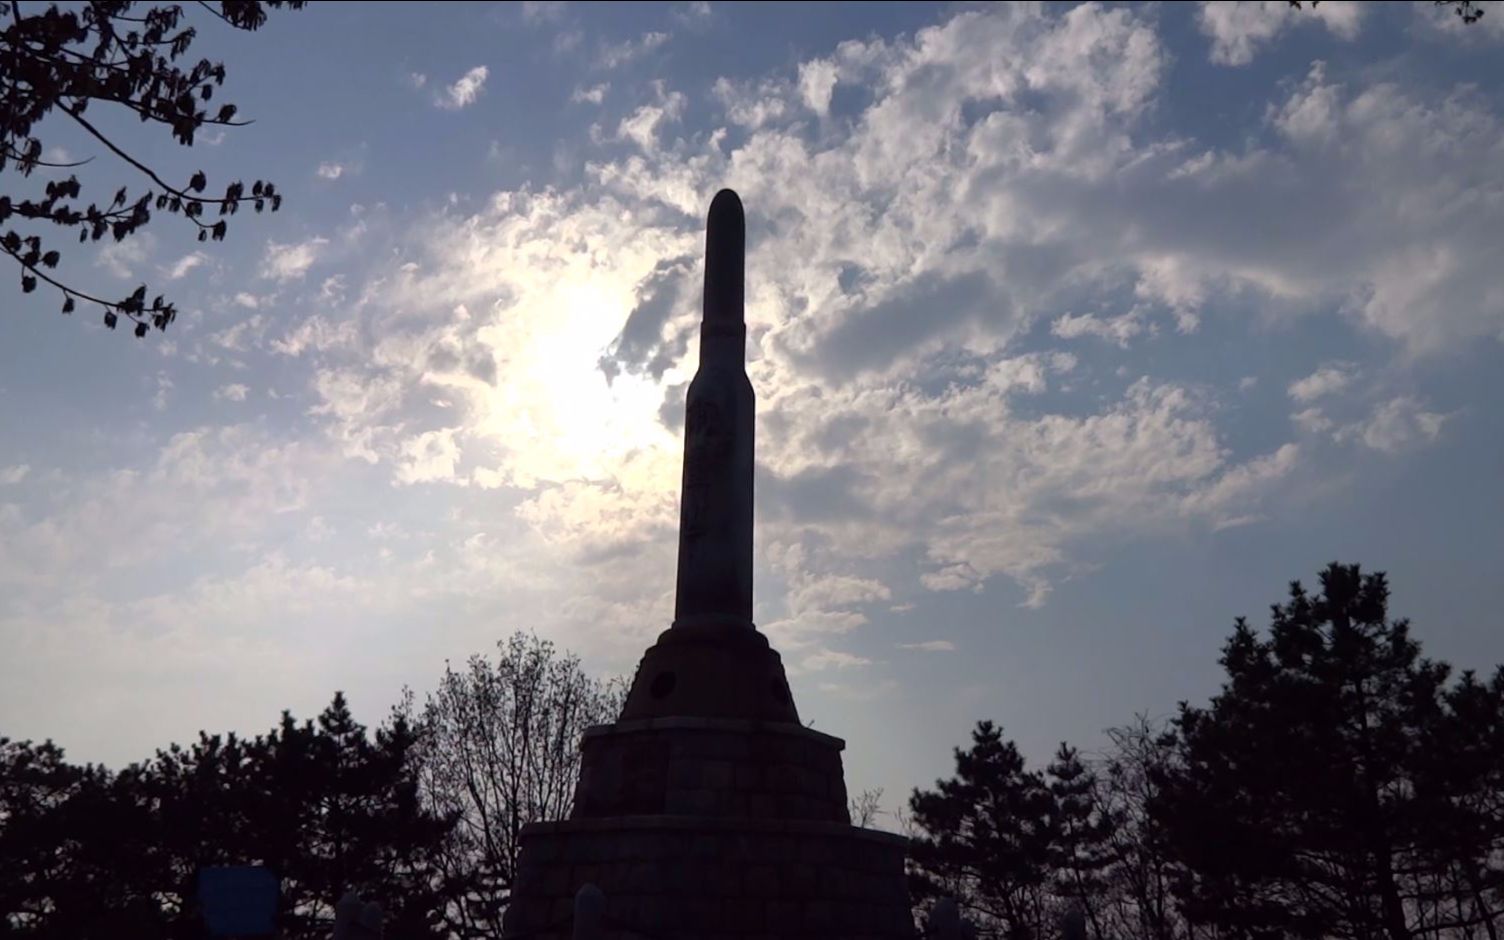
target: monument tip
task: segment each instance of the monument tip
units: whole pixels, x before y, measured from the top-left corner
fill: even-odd
[[[744,286],[745,222],[741,201],[735,192],[729,189],[722,189],[714,196],[707,216],[704,306],[705,323],[723,322],[739,325],[743,323]],[[742,353],[738,347],[735,358],[740,362]]]
[[[723,188],[713,198],[708,215],[708,225],[715,227],[730,224],[740,228],[744,227],[744,216],[742,204],[736,192],[728,188]]]

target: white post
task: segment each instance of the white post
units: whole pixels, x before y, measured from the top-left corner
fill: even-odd
[[[603,891],[594,885],[586,883],[575,894],[572,940],[605,940],[604,924],[606,901]]]

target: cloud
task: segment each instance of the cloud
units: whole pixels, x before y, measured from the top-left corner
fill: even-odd
[[[1147,14],[1085,3],[1061,15],[1023,5],[964,11],[910,37],[845,42],[789,69],[721,85],[707,101],[657,87],[584,160],[582,185],[501,191],[477,202],[458,200],[396,226],[371,217],[363,255],[402,260],[346,270],[325,310],[241,334],[244,343],[304,361],[313,441],[386,485],[446,487],[446,499],[485,498],[506,509],[454,541],[441,591],[492,588],[520,556],[540,581],[526,589],[553,622],[621,626],[615,644],[670,617],[672,553],[680,477],[679,409],[694,369],[703,209],[720,185],[736,187],[749,207],[748,368],[759,398],[759,623],[782,647],[833,669],[839,640],[862,628],[872,607],[931,591],[1000,590],[1038,606],[1101,545],[1175,530],[1227,528],[1277,512],[1302,477],[1308,444],[1273,440],[1252,454],[1232,447],[1221,392],[1180,378],[1103,367],[1089,337],[1124,347],[1146,335],[1172,344],[1191,329],[1236,336],[1255,318],[1339,313],[1402,349],[1446,349],[1501,329],[1482,251],[1499,223],[1475,208],[1496,183],[1492,114],[1465,92],[1442,100],[1384,85],[1346,87],[1318,69],[1272,96],[1264,123],[1226,149],[1163,133],[1152,119],[1169,59]],[[1435,421],[1418,405],[1399,417],[1373,415],[1373,441],[1424,436]],[[1416,170],[1435,130],[1468,158],[1457,175]],[[329,247],[277,246],[289,282],[303,276]],[[1298,405],[1324,405],[1309,377],[1290,384]],[[1448,256],[1448,277],[1429,277],[1421,260]],[[839,121],[815,120],[836,102],[855,101]],[[559,590],[560,566],[590,587]],[[1439,193],[1436,202],[1401,198],[1406,188]],[[1390,272],[1413,256],[1412,283]]]
[[[1323,366],[1309,376],[1291,383],[1288,388],[1289,398],[1301,403],[1308,403],[1341,391],[1348,387],[1356,376],[1355,367],[1349,363],[1334,363]]]
[[[659,101],[655,104],[641,106],[619,123],[616,135],[618,139],[632,141],[643,153],[654,154],[659,150],[658,132],[661,126],[678,119],[686,103],[685,96],[677,92],[664,93],[660,90]]]
[[[838,71],[836,65],[831,60],[817,59],[800,65],[798,72],[798,83],[802,101],[810,110],[821,116],[828,114],[834,90],[838,82]]]
[[[1437,440],[1449,416],[1425,410],[1421,403],[1409,396],[1399,396],[1381,404],[1366,419],[1344,427],[1334,433],[1338,441],[1354,441],[1374,450],[1389,454],[1398,454]]]
[[[136,277],[136,271],[148,258],[155,246],[155,238],[149,231],[127,236],[124,240],[107,242],[98,250],[95,264],[104,268],[117,278],[126,279]]]
[[[270,348],[279,354],[296,357],[308,351],[324,352],[350,345],[355,340],[357,324],[349,319],[333,322],[321,315],[316,314],[309,317],[280,338],[271,341]]]
[[[261,271],[262,277],[283,282],[301,279],[320,256],[329,239],[322,237],[313,237],[299,243],[281,244],[269,241],[264,254]]]
[[[1319,434],[1331,429],[1335,424],[1320,408],[1311,407],[1291,414],[1291,421],[1299,428],[1308,433]]]
[[[635,153],[588,164],[589,190],[503,192],[475,212],[447,212],[410,232],[411,268],[387,278],[364,316],[371,324],[318,375],[316,413],[347,452],[387,468],[400,483],[420,479],[522,493],[517,518],[557,550],[590,564],[672,529],[680,451],[672,415],[693,368],[699,218],[716,187],[737,187],[762,227],[748,257],[749,369],[758,392],[762,558],[799,547],[801,563],[777,562],[781,600],[760,616],[768,630],[808,654],[865,621],[863,605],[887,601],[888,567],[904,556],[922,560],[905,578],[928,590],[976,590],[999,576],[1018,583],[1026,603],[1041,604],[1082,543],[1182,524],[1220,525],[1257,514],[1298,461],[1294,446],[1238,461],[1224,447],[1213,402],[1189,386],[1144,377],[1103,391],[1089,406],[1069,410],[1037,401],[1074,381],[1077,359],[1057,351],[1017,354],[1010,347],[1037,320],[1071,336],[1101,335],[1123,343],[1167,317],[1178,327],[1211,301],[1275,282],[1270,266],[1236,267],[1186,224],[1224,194],[1226,155],[1186,166],[1190,144],[1134,140],[1167,61],[1148,21],[1129,10],[1083,5],[1060,17],[1021,7],[963,13],[908,40],[846,43],[797,75],[822,74],[880,90],[847,126],[819,136],[799,122],[752,120],[734,148],[721,135],[666,141],[660,126],[690,103],[663,88],[618,128]],[[784,99],[784,113],[809,112],[808,89],[791,74],[722,88],[721,107],[735,111],[745,90]],[[1131,312],[1113,318],[1068,314],[1082,300],[1099,305],[1126,297]]]
[[[238,402],[244,402],[248,395],[249,389],[245,384],[234,383],[221,386],[214,391],[214,399]]]
[[[1259,46],[1266,44],[1287,27],[1318,21],[1340,39],[1353,40],[1358,34],[1362,12],[1359,3],[1329,0],[1297,10],[1282,0],[1252,0],[1234,3],[1202,0],[1198,13],[1198,24],[1203,34],[1213,40],[1209,58],[1216,63],[1235,66],[1247,65],[1252,61]]]
[[[196,251],[182,257],[165,272],[168,280],[177,280],[181,279],[194,269],[208,260],[207,256],[200,252]]]
[[[601,104],[610,88],[610,82],[603,82],[587,88],[581,87],[576,88],[569,99],[574,103],[582,103]]]
[[[267,324],[267,318],[258,312],[208,336],[209,342],[222,349],[234,352],[244,352],[259,342],[265,331]]]
[[[280,514],[303,508],[312,484],[328,466],[318,450],[272,438],[265,428],[249,425],[217,427],[204,427],[173,435],[139,462],[98,471],[60,471],[54,483],[31,504],[25,517],[0,517],[0,581],[29,598],[54,597],[56,588],[67,584],[69,596],[87,596],[120,570],[133,571],[179,552],[199,553],[202,563],[210,554],[257,542]]]
[[[152,398],[153,408],[159,412],[164,411],[167,407],[171,393],[175,386],[173,380],[164,372],[158,372],[155,378],[155,391]]]
[[[1091,336],[1110,341],[1122,348],[1127,348],[1130,340],[1144,332],[1145,327],[1136,310],[1115,317],[1103,318],[1088,314],[1076,315],[1068,313],[1060,316],[1051,324],[1051,333],[1059,338],[1070,339]]]
[[[618,43],[610,43],[602,45],[594,63],[595,67],[602,70],[612,70],[630,63],[663,46],[671,37],[669,33],[658,31],[648,31],[635,40],[628,40]]]
[[[1191,514],[1207,517],[1211,520],[1215,529],[1223,529],[1235,524],[1244,524],[1258,517],[1240,511],[1257,504],[1259,498],[1286,480],[1295,468],[1300,456],[1300,447],[1294,443],[1285,443],[1270,454],[1259,456],[1228,469],[1212,484],[1189,494],[1182,504],[1183,510]]]
[[[316,170],[316,175],[323,179],[331,181],[337,180],[347,172],[347,168],[344,164],[334,161],[328,161],[320,163]]]
[[[14,485],[23,481],[28,475],[31,467],[25,463],[0,467],[0,485]]]
[[[813,672],[832,668],[840,670],[868,666],[873,664],[873,660],[850,653],[831,650],[823,650],[804,657],[799,662],[802,671]]]
[[[522,15],[524,20],[530,23],[536,23],[556,21],[562,18],[567,8],[567,3],[562,0],[524,0],[521,6]]]
[[[458,428],[447,428],[424,432],[407,439],[400,444],[400,456],[395,475],[396,482],[406,484],[430,482],[455,481],[455,471],[461,453],[455,439]]]
[[[435,104],[442,109],[451,110],[459,110],[472,104],[477,100],[484,88],[489,72],[487,66],[481,65],[469,70],[455,82],[443,90],[442,94],[435,98]]]
[[[926,641],[898,644],[898,648],[908,650],[922,652],[951,652],[956,650],[955,644],[948,640],[930,640]]]

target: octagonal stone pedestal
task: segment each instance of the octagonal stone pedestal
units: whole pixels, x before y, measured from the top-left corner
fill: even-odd
[[[607,932],[601,940],[763,940],[803,938],[831,940],[912,940],[914,934],[903,865],[907,843],[901,836],[850,826],[840,755],[845,742],[794,723],[699,717],[667,717],[624,721],[588,730],[582,742],[582,769],[571,820],[530,825],[523,830],[520,867],[505,919],[505,938],[560,940],[571,937],[573,896],[584,884],[595,884],[605,895]]]
[[[506,918],[506,938],[570,939],[573,898],[580,886],[589,883],[601,887],[606,899],[606,931],[602,940],[769,940],[787,938],[838,940],[912,940],[915,935],[904,876],[905,839],[896,835],[829,822],[666,816],[635,816],[532,824],[522,831],[522,863]]]

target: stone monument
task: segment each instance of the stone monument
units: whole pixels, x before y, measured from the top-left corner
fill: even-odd
[[[504,937],[570,938],[576,893],[590,884],[605,898],[598,932],[611,939],[724,940],[731,938],[828,938],[832,940],[911,940],[915,935],[904,874],[905,841],[899,836],[851,826],[840,754],[845,742],[801,725],[780,657],[751,621],[755,397],[745,370],[744,270],[745,224],[740,199],[726,189],[714,197],[708,214],[700,364],[687,395],[675,620],[642,657],[619,721],[587,731],[582,742],[582,769],[570,820],[532,824],[523,830],[519,870],[506,913]]]

